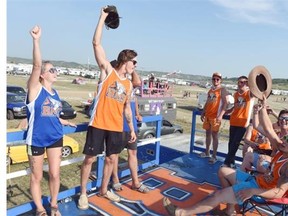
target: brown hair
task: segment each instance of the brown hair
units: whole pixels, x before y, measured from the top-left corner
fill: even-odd
[[[42,75],[45,71],[46,67],[47,64],[51,64],[51,65],[53,64],[49,61],[43,61],[41,67],[41,73]],[[41,82],[43,79],[40,74],[39,81]]]
[[[131,60],[137,56],[137,52],[133,50],[127,49],[123,50],[119,53],[117,60],[117,64],[114,66],[117,68],[121,67],[122,65]]]
[[[287,114],[288,112],[288,110],[286,109],[284,109],[280,111],[278,117],[279,120],[279,117],[283,115],[283,114]]]

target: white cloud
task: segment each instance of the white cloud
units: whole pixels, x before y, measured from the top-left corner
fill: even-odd
[[[224,11],[220,14],[218,16],[231,21],[242,21],[251,23],[256,24],[264,24],[275,25],[285,27],[287,26],[288,2],[285,0],[209,0],[214,4],[221,7]]]

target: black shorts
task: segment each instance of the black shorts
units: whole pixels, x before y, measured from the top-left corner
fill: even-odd
[[[118,132],[105,130],[96,128],[91,126],[89,126],[87,130],[86,140],[85,145],[83,150],[83,154],[94,156],[101,154],[105,151],[106,155],[106,156],[110,156],[112,154],[117,154],[121,153],[122,149],[122,144],[121,146],[122,140],[122,132]]]
[[[36,146],[26,145],[26,150],[28,155],[32,156],[36,156],[43,155],[45,153],[45,149],[61,147],[63,147],[63,137],[57,141],[53,144],[49,146],[45,147],[38,147]]]
[[[137,150],[137,139],[135,142],[131,143],[127,142],[129,141],[131,137],[130,132],[123,132],[122,137],[122,149],[126,148],[132,150]]]

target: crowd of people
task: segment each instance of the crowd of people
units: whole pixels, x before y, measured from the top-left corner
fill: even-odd
[[[232,216],[235,212],[235,204],[241,204],[247,199],[254,195],[260,195],[266,198],[282,197],[288,189],[288,110],[282,110],[278,116],[268,105],[265,97],[254,105],[255,97],[249,89],[247,76],[240,76],[237,81],[238,88],[234,94],[235,103],[233,109],[227,111],[227,100],[228,90],[222,86],[222,75],[217,72],[212,74],[212,86],[208,93],[207,101],[204,107],[201,117],[206,134],[206,150],[199,157],[208,158],[211,165],[217,163],[218,136],[224,114],[230,115],[230,121],[228,151],[225,160],[218,173],[222,188],[206,199],[186,209],[176,207],[168,198],[164,197],[163,204],[170,215],[191,215],[210,211],[222,202],[228,203],[225,213]],[[141,80],[136,71],[137,61],[137,52],[130,49],[125,49],[120,52],[116,61],[112,64],[107,58],[101,42],[103,27],[108,14],[103,7],[101,11],[98,23],[94,33],[92,42],[96,61],[101,72],[99,81],[88,127],[83,152],[85,156],[81,168],[81,190],[78,202],[78,209],[85,210],[89,208],[86,185],[88,181],[92,166],[97,155],[105,153],[105,160],[102,180],[98,196],[116,202],[120,202],[120,197],[109,190],[110,185],[116,191],[123,190],[118,177],[118,161],[119,153],[126,147],[128,152],[128,162],[132,179],[132,190],[136,190],[142,193],[148,193],[150,189],[138,180],[137,143],[137,121],[142,121],[133,89],[141,85]],[[28,91],[26,103],[27,107],[27,135],[26,142],[31,172],[30,181],[30,189],[36,208],[36,216],[46,216],[47,212],[42,203],[41,182],[43,175],[43,169],[44,153],[47,153],[49,168],[49,180],[51,216],[62,216],[56,203],[60,185],[60,167],[63,142],[63,125],[77,127],[74,123],[61,119],[59,115],[62,106],[59,95],[53,86],[57,79],[57,71],[49,61],[42,62],[40,48],[41,27],[36,26],[30,31],[33,41],[33,69],[27,84]],[[243,138],[245,142],[241,169],[236,169],[235,155]],[[253,169],[261,173],[255,177],[251,177],[250,173]],[[277,122],[272,123],[268,114],[277,116]],[[213,151],[211,156],[210,150],[211,142]]]
[[[251,91],[248,85],[248,77],[244,76],[240,76],[237,81],[238,87],[234,94],[234,105],[232,109],[227,110],[227,102],[226,97],[229,93],[225,88],[221,86],[222,77],[220,73],[213,73],[212,78],[212,87],[208,92],[207,101],[202,112],[201,119],[203,122],[203,127],[206,131],[206,150],[198,155],[202,158],[209,158],[208,163],[213,164],[217,161],[216,154],[218,146],[218,134],[222,119],[224,114],[230,116],[230,121],[228,150],[224,162],[220,167],[218,171],[218,175],[222,189],[215,191],[212,195],[190,207],[186,208],[179,208],[166,197],[163,198],[163,204],[169,215],[185,216],[208,212],[226,215],[236,215],[235,205],[242,206],[244,201],[255,195],[259,195],[263,198],[270,199],[283,197],[286,193],[288,188],[288,110],[284,109],[278,114],[267,104],[267,97],[263,94],[263,98],[257,98]],[[244,142],[242,155],[243,159],[241,166],[238,169],[235,163],[236,153],[243,138]],[[215,208],[221,203],[227,203],[227,208],[221,211],[215,211]],[[272,122],[269,115],[272,115],[278,119]],[[211,157],[210,150],[211,141],[213,148],[213,152]]]

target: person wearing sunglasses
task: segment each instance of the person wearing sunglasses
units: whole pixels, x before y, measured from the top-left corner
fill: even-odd
[[[28,125],[26,141],[28,158],[31,171],[30,180],[30,190],[34,202],[36,206],[36,216],[46,216],[47,212],[42,203],[41,182],[43,175],[43,168],[44,156],[45,150],[47,155],[49,168],[49,187],[51,195],[50,203],[51,209],[51,215],[57,216],[61,216],[57,204],[57,198],[60,186],[60,166],[62,154],[63,140],[63,125],[67,125],[76,127],[76,125],[60,118],[60,114],[62,107],[60,98],[53,86],[57,79],[57,69],[53,67],[52,63],[47,61],[42,62],[40,48],[40,38],[42,32],[40,26],[34,26],[30,33],[33,40],[33,68],[27,84],[28,90],[26,101],[27,111],[27,121]]]
[[[112,173],[114,165],[116,162],[118,155],[122,150],[123,116],[123,112],[130,130],[130,138],[128,142],[132,143],[136,141],[136,136],[132,121],[132,113],[130,104],[130,100],[132,88],[132,82],[127,78],[127,74],[131,74],[135,71],[137,64],[137,55],[136,51],[129,49],[122,50],[118,55],[117,61],[114,68],[106,57],[106,55],[101,43],[102,32],[105,20],[108,15],[105,11],[106,6],[100,10],[100,16],[93,37],[93,46],[95,58],[100,70],[100,83],[98,87],[96,99],[90,119],[87,131],[85,146],[84,145],[83,153],[85,157],[81,167],[81,187],[80,196],[78,202],[78,209],[85,210],[89,208],[88,202],[87,191],[86,187],[93,163],[95,161],[96,155],[102,154],[105,148],[105,160],[102,180],[98,195],[102,197],[116,202],[120,202],[120,197],[116,194],[107,189]]]
[[[235,156],[238,149],[241,141],[246,131],[246,129],[249,125],[250,120],[255,98],[249,89],[248,84],[248,78],[245,76],[240,76],[237,81],[238,88],[234,94],[234,105],[230,115],[229,139],[228,146],[228,152],[222,166],[232,167],[235,168]]]
[[[206,132],[206,151],[199,154],[200,158],[209,158],[209,164],[213,164],[217,162],[216,156],[219,142],[218,138],[218,134],[222,119],[226,111],[227,104],[227,100],[226,98],[229,94],[225,87],[221,86],[222,79],[222,75],[216,71],[212,76],[212,87],[208,92],[207,99],[202,112],[201,116],[201,120],[203,123],[203,128]],[[210,151],[211,142],[212,140],[213,153],[211,158]]]
[[[220,167],[218,174],[222,188],[209,195],[206,199],[203,199],[199,202],[187,208],[181,208],[172,203],[167,197],[163,197],[163,205],[169,215],[174,215],[178,216],[183,215],[194,215],[202,213],[208,213],[212,215],[236,215],[235,205],[243,205],[244,201],[254,196],[259,196],[265,199],[273,199],[282,198],[288,190],[288,177],[287,173],[288,169],[288,136],[287,134],[280,138],[278,136],[273,129],[272,123],[267,113],[267,110],[262,108],[266,106],[266,100],[264,95],[264,100],[260,101],[261,105],[254,109],[253,116],[253,126],[259,130],[258,125],[261,125],[261,133],[269,138],[270,142],[278,147],[278,151],[272,159],[267,173],[254,176],[251,175],[238,169],[233,169],[229,167]],[[222,203],[227,203],[226,209],[220,210],[215,209]]]

